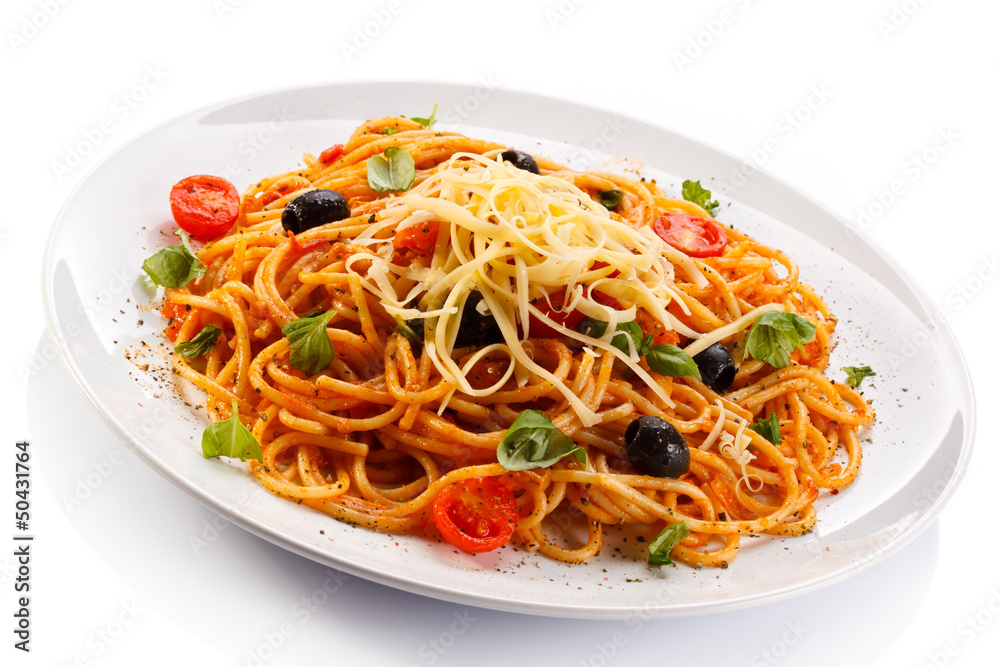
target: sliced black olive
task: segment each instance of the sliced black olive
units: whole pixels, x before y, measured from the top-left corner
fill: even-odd
[[[737,370],[735,363],[728,349],[720,343],[715,343],[692,357],[700,371],[703,382],[716,393],[723,393],[730,388],[734,380]]]
[[[293,199],[288,203],[281,216],[283,228],[296,234],[329,223],[345,219],[351,217],[351,208],[345,197],[336,191],[324,189],[317,189],[305,193]]]
[[[509,149],[501,152],[501,160],[512,163],[515,167],[535,174],[539,174],[539,168],[534,158],[530,155],[521,151],[513,149]]]
[[[625,434],[626,454],[629,461],[639,472],[650,476],[676,478],[687,472],[690,464],[690,453],[683,437],[672,424],[661,418],[653,416],[642,416],[632,421],[627,428]]]
[[[460,321],[458,334],[455,342],[456,347],[482,347],[503,341],[503,337],[498,324],[492,314],[482,315],[477,309],[477,305],[484,299],[479,291],[472,291],[466,301]]]

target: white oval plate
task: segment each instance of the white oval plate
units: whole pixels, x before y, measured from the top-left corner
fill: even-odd
[[[353,574],[416,593],[477,606],[553,616],[601,618],[685,615],[743,607],[799,594],[856,573],[896,551],[930,524],[959,482],[970,455],[974,423],[972,392],[967,370],[954,339],[929,301],[884,255],[829,212],[785,184],[758,172],[740,184],[738,160],[677,134],[628,118],[575,104],[508,91],[423,83],[358,83],[281,91],[196,111],[145,133],[101,163],[72,195],[53,226],[45,258],[44,298],[49,327],[73,378],[110,428],[148,464],[199,500],[250,531],[299,554]],[[789,253],[800,265],[802,278],[820,290],[841,320],[830,373],[843,379],[841,365],[871,365],[879,374],[864,386],[879,415],[865,442],[861,474],[850,488],[818,500],[819,522],[814,531],[800,538],[747,537],[729,569],[647,568],[638,544],[610,544],[589,563],[570,566],[509,548],[475,557],[423,538],[380,534],[349,526],[266,493],[240,466],[201,458],[199,438],[206,422],[197,391],[187,391],[190,403],[179,400],[160,336],[163,320],[148,306],[153,295],[144,287],[140,265],[146,257],[173,240],[167,196],[172,183],[196,172],[227,175],[241,190],[259,177],[292,169],[306,151],[314,154],[343,139],[364,119],[393,114],[426,115],[437,102],[440,126],[556,158],[574,167],[624,168],[637,164],[608,156],[626,156],[646,164],[642,173],[677,193],[684,178],[700,179],[721,200],[719,219]]]

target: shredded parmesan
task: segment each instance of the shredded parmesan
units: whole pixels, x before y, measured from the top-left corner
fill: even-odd
[[[752,440],[745,432],[748,422],[737,416],[733,415],[739,424],[735,436],[724,431],[728,414],[721,399],[716,399],[715,403],[719,411],[719,416],[713,428],[698,449],[706,451],[718,442],[718,451],[720,455],[731,459],[741,467],[741,480],[749,490],[756,492],[762,488],[762,482],[760,478],[747,472],[747,465],[754,460],[753,454],[747,450]],[[751,479],[757,480],[758,484],[756,489],[751,483]]]
[[[766,312],[776,310],[784,311],[783,305],[775,303],[760,306],[729,323],[699,337],[683,350],[692,357],[715,343],[735,334],[750,326],[759,316]]]
[[[511,358],[512,375],[522,387],[531,374],[551,382],[585,426],[596,424],[601,419],[564,383],[535,361],[523,341],[530,336],[529,319],[533,317],[562,334],[619,358],[669,407],[674,405],[661,385],[642,368],[634,348],[627,355],[610,344],[618,323],[633,321],[640,307],[668,328],[693,339],[701,336],[666,312],[672,300],[688,311],[673,287],[675,265],[696,285],[709,284],[692,259],[663,242],[650,227],[634,228],[563,177],[531,174],[499,159],[460,152],[415,188],[397,197],[378,214],[378,219],[354,240],[372,250],[349,257],[347,269],[361,278],[364,288],[378,297],[388,313],[406,319],[422,318],[425,322],[425,349],[439,373],[464,394],[483,395],[496,389],[474,390],[466,377],[472,361],[460,366],[453,354],[465,303],[472,290],[482,293],[481,309],[487,309],[499,326],[504,342],[490,348]],[[434,220],[440,221],[438,240],[428,265],[400,266],[392,262],[392,244],[395,231]],[[553,321],[534,303],[541,299],[610,323],[604,336],[595,340]],[[608,306],[602,295],[630,305],[621,310]]]
[[[726,419],[726,411],[721,399],[716,399],[716,404],[719,410],[719,416],[712,430],[699,448],[704,451],[709,449],[715,442],[721,433],[724,427]]]
[[[721,455],[731,459],[741,467],[741,481],[752,491],[758,491],[762,486],[762,481],[755,476],[747,474],[747,465],[755,458],[747,449],[751,441],[750,437],[744,434],[748,422],[738,417],[739,425],[735,437],[728,433],[723,433],[719,439],[720,444],[718,449]],[[757,479],[759,484],[756,490],[751,484],[751,478]]]

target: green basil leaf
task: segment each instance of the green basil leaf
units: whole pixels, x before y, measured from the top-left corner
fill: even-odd
[[[247,427],[240,421],[237,401],[233,399],[232,404],[232,413],[229,419],[213,423],[207,427],[203,434],[202,441],[203,458],[212,458],[220,456],[239,459],[245,461],[250,459],[263,460],[261,449],[259,443]]]
[[[641,328],[635,320],[618,324],[610,342],[612,346],[626,354],[630,354],[629,340],[631,340],[639,356],[643,356],[649,352],[654,337],[650,335],[643,336]],[[578,332],[593,338],[601,338],[606,332],[609,323],[586,316],[578,327]]]
[[[678,347],[670,344],[661,344],[651,347],[645,356],[648,365],[653,371],[665,376],[676,377],[693,377],[700,380],[701,376],[699,368],[691,356]]]
[[[428,128],[432,127],[436,122],[436,113],[438,106],[436,103],[433,108],[432,113],[429,118],[422,118],[414,117],[410,119]]]
[[[618,206],[623,200],[624,194],[622,190],[617,189],[599,192],[599,200],[602,205],[609,210],[611,210]]]
[[[592,338],[599,338],[603,336],[607,329],[609,323],[589,317],[585,317],[578,327],[578,332]]]
[[[314,375],[327,368],[334,358],[334,349],[326,332],[326,326],[335,313],[333,309],[323,314],[315,317],[304,317],[289,323],[282,328],[282,332],[290,341],[290,360],[293,367],[310,375]]]
[[[791,362],[790,353],[813,340],[817,326],[797,314],[778,311],[768,311],[759,317],[752,326],[745,342],[744,355],[748,354],[758,360],[766,362],[776,369],[787,367]]]
[[[631,339],[639,356],[643,356],[646,353],[643,345],[644,338],[641,328],[635,320],[624,323],[619,323],[616,328],[616,331],[611,340],[612,345],[627,355],[630,354],[630,348],[627,339]]]
[[[778,421],[776,414],[773,413],[765,419],[761,418],[748,427],[759,434],[773,444],[776,445],[781,444],[782,438]]]
[[[685,520],[679,523],[671,524],[664,528],[649,546],[648,564],[655,566],[673,564],[670,555],[671,551],[680,541],[689,536],[690,528]]]
[[[415,353],[422,349],[424,341],[424,319],[417,319],[406,321],[396,315],[394,318],[397,324],[396,331],[407,339],[410,343],[412,349]]]
[[[677,346],[665,344],[653,346],[654,334],[643,335],[641,326],[635,321],[618,324],[611,345],[626,354],[630,353],[629,342],[630,338],[639,356],[644,357],[652,370],[662,375],[673,377],[694,377],[701,380],[701,374],[693,358]],[[601,338],[605,333],[609,324],[586,316],[578,327],[578,332],[593,338]]]
[[[847,384],[851,387],[856,388],[860,386],[865,377],[875,377],[877,374],[872,370],[870,366],[855,367],[853,366],[846,366],[841,368],[847,373],[848,377]]]
[[[501,439],[497,449],[498,462],[507,470],[525,470],[550,467],[565,456],[572,454],[585,466],[587,466],[587,453],[570,438],[555,427],[553,423],[538,410],[523,410]]]
[[[388,136],[390,136],[394,134],[398,131],[398,127],[392,126],[387,128],[386,128],[380,132],[382,134]]]
[[[214,348],[216,339],[223,330],[213,324],[210,324],[199,331],[194,337],[187,341],[175,345],[175,352],[186,358],[191,359],[197,358],[203,356]]]
[[[178,229],[174,232],[179,235],[183,244],[179,246],[170,246],[159,251],[144,261],[142,267],[154,284],[171,288],[180,288],[206,273],[206,267],[196,256],[190,245],[187,235],[183,230]]]
[[[700,181],[695,181],[685,180],[682,185],[682,197],[686,200],[698,205],[711,214],[719,205],[718,201],[712,200],[712,195],[711,191],[701,186]]]
[[[415,164],[411,155],[403,149],[394,146],[386,149],[383,155],[370,157],[367,162],[367,176],[370,187],[377,192],[394,191],[405,191],[412,187],[415,177]]]

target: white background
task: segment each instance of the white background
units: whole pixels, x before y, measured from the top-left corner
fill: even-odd
[[[1000,569],[996,567],[995,479],[1000,457],[991,421],[999,401],[996,338],[998,219],[992,205],[996,176],[1000,4],[983,1],[850,0],[821,4],[773,0],[694,2],[509,2],[363,1],[347,3],[184,0],[165,2],[7,0],[2,11],[2,180],[5,196],[0,225],[0,265],[8,295],[4,310],[3,449],[0,484],[0,536],[11,545],[15,440],[30,440],[33,455],[32,653],[13,650],[16,569],[11,546],[0,549],[0,662],[30,665],[276,665],[367,658],[380,665],[485,664],[523,660],[570,665],[636,664],[670,659],[693,664],[985,665],[1000,653]],[[747,611],[633,624],[534,618],[429,600],[337,574],[230,526],[147,468],[95,418],[52,352],[41,308],[41,260],[48,228],[68,194],[105,155],[136,135],[193,108],[274,88],[369,79],[407,79],[495,85],[587,103],[661,125],[755,162],[838,213],[891,255],[941,308],[963,347],[973,375],[981,421],[973,461],[963,485],[933,527],[891,558],[847,581],[808,595]],[[63,425],[64,441],[32,439],[28,407]],[[66,501],[95,470],[106,472],[79,506]],[[69,153],[82,143],[95,145],[71,167]]]

